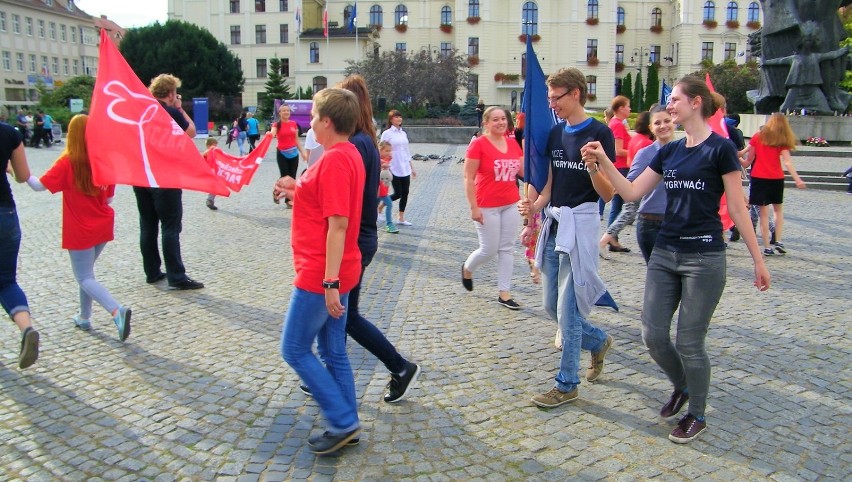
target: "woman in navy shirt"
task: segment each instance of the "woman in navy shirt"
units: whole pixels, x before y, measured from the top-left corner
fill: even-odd
[[[687,444],[706,429],[705,408],[710,379],[710,362],[705,347],[705,339],[714,310],[721,297],[726,279],[726,259],[721,220],[718,211],[722,193],[727,194],[730,215],[737,226],[750,226],[750,219],[746,210],[736,149],[732,142],[712,132],[707,122],[717,108],[704,81],[694,76],[686,76],[675,85],[667,107],[675,123],[683,126],[687,137],[663,146],[645,171],[632,183],[621,176],[598,142],[591,142],[582,149],[583,158],[589,170],[602,170],[626,201],[637,200],[663,180],[667,196],[665,217],[648,264],[642,318],[643,340],[655,362],[662,368],[675,387],[671,399],[661,408],[661,415],[667,418],[676,415],[688,400],[688,411],[669,435],[670,441]],[[770,278],[753,230],[740,229],[753,260],[756,287],[763,292],[769,288]],[[670,332],[673,314],[679,308],[676,343],[671,342]]]

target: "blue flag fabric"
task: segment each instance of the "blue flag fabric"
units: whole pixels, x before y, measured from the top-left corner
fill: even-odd
[[[672,87],[666,84],[665,80],[663,80],[662,83],[661,95],[660,100],[660,104],[664,106],[668,104],[669,98],[671,95]]]
[[[355,2],[353,6],[352,14],[349,19],[349,22],[347,26],[349,32],[351,33],[355,32],[356,27],[357,15],[357,2]]]
[[[526,179],[540,194],[547,182],[549,170],[549,162],[546,150],[550,131],[556,122],[554,114],[548,103],[545,76],[532,46],[531,38],[528,34],[526,44],[526,54],[527,64],[522,105],[522,111],[525,116],[524,141],[524,171]]]

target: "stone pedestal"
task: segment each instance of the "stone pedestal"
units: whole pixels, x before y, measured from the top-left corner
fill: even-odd
[[[792,128],[799,140],[803,141],[810,137],[821,137],[832,143],[849,144],[852,140],[852,117],[818,116],[787,116]],[[768,119],[769,115],[740,114],[741,122],[739,127],[747,138],[752,136]]]

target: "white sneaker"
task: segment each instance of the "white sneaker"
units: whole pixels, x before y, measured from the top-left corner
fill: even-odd
[[[398,221],[396,224],[399,226],[412,226],[412,223],[411,223],[407,221]]]

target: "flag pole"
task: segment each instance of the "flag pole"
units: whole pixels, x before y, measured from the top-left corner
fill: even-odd
[[[359,51],[358,36],[357,13],[357,0],[354,4],[353,17],[352,21],[355,32],[355,61],[358,62],[359,60]]]

